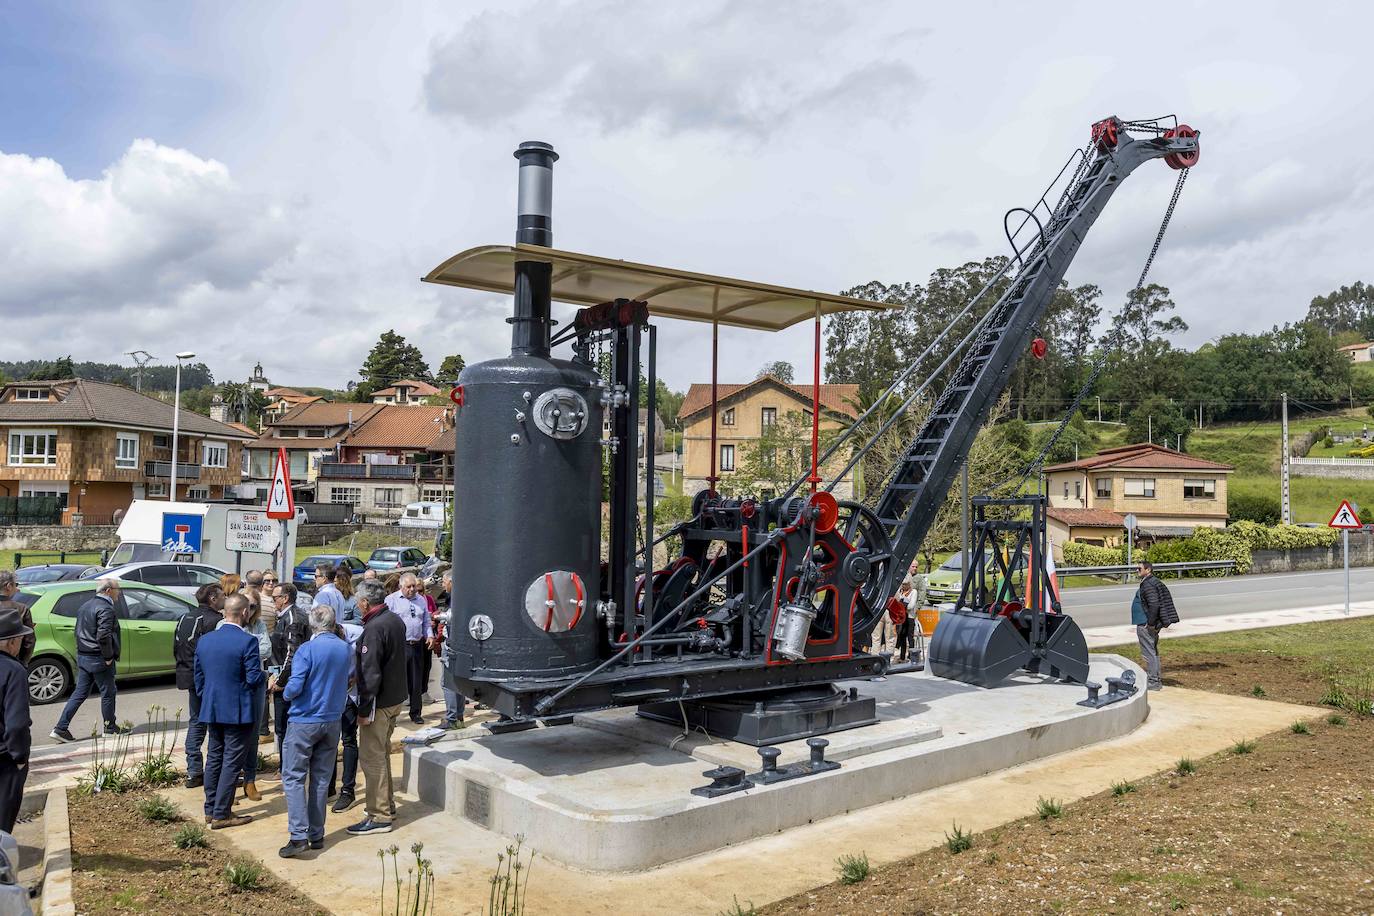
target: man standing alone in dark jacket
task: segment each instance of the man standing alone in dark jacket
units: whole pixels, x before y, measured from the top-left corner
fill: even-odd
[[[406,656],[406,627],[401,618],[387,609],[385,588],[374,580],[363,580],[356,591],[359,607],[364,608],[363,631],[357,647],[358,669],[358,693],[359,757],[365,780],[366,817],[347,829],[354,835],[391,832],[395,810],[390,758],[390,744],[397,718],[408,695]]]
[[[121,653],[120,629],[115,606],[121,595],[121,583],[117,578],[97,579],[97,593],[78,609],[74,636],[79,660],[76,687],[49,737],[62,743],[75,740],[69,728],[72,719],[88,697],[93,686],[98,688],[101,698],[101,710],[105,735],[122,734],[127,730],[118,725],[116,718],[116,665]]]
[[[180,618],[175,629],[173,651],[175,662],[176,688],[187,691],[189,715],[185,741],[185,750],[187,761],[186,788],[196,788],[203,784],[203,765],[202,746],[206,732],[205,724],[200,719],[200,696],[194,686],[194,663],[196,646],[201,636],[214,630],[223,618],[222,613],[225,597],[219,584],[205,584],[197,592],[198,607]]]
[[[1169,590],[1153,573],[1152,563],[1143,561],[1138,564],[1140,583],[1132,604],[1132,621],[1136,626],[1142,661],[1146,669],[1148,689],[1155,692],[1162,689],[1161,669],[1159,653],[1159,635],[1162,629],[1177,623],[1179,619]]]
[[[17,658],[24,640],[33,636],[33,628],[25,625],[20,614],[13,608],[0,609],[0,702],[3,706],[3,717],[0,721],[0,831],[12,832],[19,815],[28,768],[31,740],[31,722],[29,705],[27,669]]]

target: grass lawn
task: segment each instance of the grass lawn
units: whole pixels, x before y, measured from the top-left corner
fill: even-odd
[[[367,532],[363,532],[323,544],[302,545],[298,543],[295,552],[294,564],[298,565],[310,556],[320,554],[352,554],[365,561],[373,550],[380,547],[417,547],[428,555],[433,553],[434,546],[433,533],[428,530],[399,528],[394,533],[381,536]]]
[[[1310,522],[1325,525],[1339,506],[1342,499],[1350,499],[1362,508],[1374,506],[1374,481],[1297,477],[1290,477],[1290,494],[1294,523]],[[1277,500],[1280,496],[1280,479],[1277,473],[1270,475],[1244,475],[1237,473],[1230,478],[1228,485],[1231,493],[1269,495]]]

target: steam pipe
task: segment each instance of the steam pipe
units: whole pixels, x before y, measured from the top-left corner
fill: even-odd
[[[552,165],[559,157],[550,144],[537,141],[525,141],[513,154],[519,161],[516,244],[551,247],[553,239],[551,217],[552,187]],[[550,355],[551,318],[551,264],[545,261],[519,261],[515,262],[514,313],[512,319],[512,355],[546,357]]]

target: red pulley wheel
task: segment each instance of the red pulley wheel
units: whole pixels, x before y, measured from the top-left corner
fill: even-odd
[[[1118,137],[1116,125],[1111,119],[1105,119],[1094,124],[1092,130],[1092,140],[1101,150],[1105,151],[1117,147]]]
[[[1047,341],[1041,337],[1036,337],[1032,342],[1030,347],[1031,353],[1036,359],[1042,359],[1046,356],[1048,348]]]
[[[810,504],[816,509],[815,526],[818,533],[826,533],[833,530],[838,520],[839,513],[837,500],[831,492],[822,490],[810,495]]]
[[[1200,157],[1200,147],[1189,153],[1172,153],[1165,157],[1166,164],[1175,169],[1181,169],[1190,168],[1197,164]],[[1179,138],[1195,138],[1199,135],[1197,131],[1184,123],[1175,128],[1167,129],[1162,136],[1166,139]]]

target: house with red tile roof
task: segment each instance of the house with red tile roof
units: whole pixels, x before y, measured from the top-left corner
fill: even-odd
[[[1188,536],[1200,527],[1225,527],[1227,520],[1227,481],[1234,467],[1149,443],[1120,446],[1077,461],[1048,466],[1043,471],[1050,504],[1048,515],[1051,540],[1058,545],[1070,539],[1102,546],[1116,546],[1124,537],[1125,515],[1133,514],[1142,537]]]
[[[426,398],[432,397],[442,393],[438,388],[426,382],[418,380],[398,380],[392,385],[374,392],[371,397],[373,404],[396,405],[422,404]]]
[[[316,488],[318,501],[352,505],[356,513],[365,518],[396,519],[409,502],[449,502],[452,498],[454,443],[454,419],[452,406],[375,404],[363,405],[372,411],[339,440],[335,457],[320,462]]]

